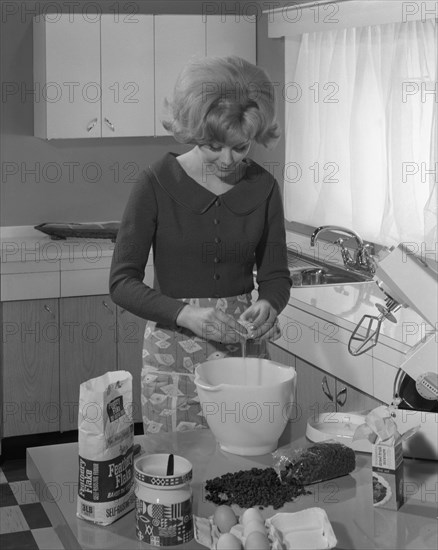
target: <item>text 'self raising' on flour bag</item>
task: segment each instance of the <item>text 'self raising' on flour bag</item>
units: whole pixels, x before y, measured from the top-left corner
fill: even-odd
[[[135,501],[133,486],[134,477],[133,460],[134,430],[132,416],[132,375],[125,371],[113,371],[82,383],[80,387],[78,430],[79,450],[79,475],[77,509],[77,516],[100,525],[109,525],[134,508]]]

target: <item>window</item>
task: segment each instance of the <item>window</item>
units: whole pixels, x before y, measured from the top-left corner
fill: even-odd
[[[437,196],[438,176],[436,115],[437,105],[437,21],[430,19],[304,33],[300,38],[285,38],[286,147],[284,181],[285,216],[287,220],[313,226],[338,225],[353,229],[365,239],[388,246],[404,242],[424,243],[429,247],[435,247],[437,240]]]

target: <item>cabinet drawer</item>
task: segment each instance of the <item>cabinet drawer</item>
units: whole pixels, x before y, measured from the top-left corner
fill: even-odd
[[[61,281],[60,296],[62,297],[77,296],[86,296],[103,294],[107,294],[109,290],[109,269],[86,269],[82,270],[61,271]]]
[[[52,271],[50,272],[22,273],[16,273],[2,274],[0,279],[1,285],[1,301],[28,300],[53,297],[53,299],[60,296],[60,271]]]

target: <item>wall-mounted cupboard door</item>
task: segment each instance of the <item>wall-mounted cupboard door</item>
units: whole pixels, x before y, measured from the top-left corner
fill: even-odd
[[[256,64],[256,17],[243,17],[232,15],[156,15],[155,20],[155,136],[168,135],[161,122],[165,114],[164,103],[165,99],[172,97],[175,82],[179,73],[186,62],[193,57],[238,55]]]
[[[150,136],[154,134],[154,38],[153,15],[139,15],[123,18],[117,18],[112,14],[106,14],[101,16],[101,61],[102,95],[102,137]]]
[[[248,16],[227,14],[223,16],[213,15],[206,17],[206,56],[223,56],[236,55],[243,58],[252,63],[256,63],[256,16]]]
[[[100,49],[100,20],[66,14],[54,14],[34,17],[33,36],[34,83],[35,89],[34,114],[34,135],[46,139],[59,138],[101,137],[101,118]]]
[[[177,77],[185,63],[192,57],[202,57],[206,56],[205,23],[202,15],[156,15],[155,20],[155,136],[162,136],[169,135],[162,125],[162,120],[165,113],[164,103],[166,98],[171,98]]]
[[[114,13],[89,18],[84,14],[55,14],[34,17],[34,83],[38,94],[34,103],[34,135],[48,139],[56,138],[119,137],[154,135],[154,98],[153,15],[137,15],[133,17],[115,17]]]

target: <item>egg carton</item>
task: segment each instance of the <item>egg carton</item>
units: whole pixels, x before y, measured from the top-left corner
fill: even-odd
[[[270,543],[270,550],[324,550],[334,548],[338,542],[325,510],[315,507],[292,513],[278,513],[265,520],[266,533]],[[213,521],[213,516],[206,518],[194,516],[195,540],[202,545],[213,550],[217,550],[217,543],[221,534]],[[241,543],[245,549],[244,527],[239,523],[232,527],[230,531]]]

